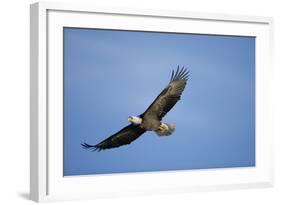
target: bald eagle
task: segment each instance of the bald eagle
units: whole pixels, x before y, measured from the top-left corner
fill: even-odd
[[[100,151],[106,149],[116,148],[125,145],[129,144],[138,138],[147,131],[154,131],[157,135],[162,136],[167,136],[172,134],[175,130],[175,125],[167,123],[161,122],[163,117],[167,114],[180,99],[182,93],[186,85],[189,75],[189,71],[183,67],[180,70],[179,65],[174,73],[174,69],[172,72],[171,78],[169,83],[164,89],[146,110],[144,113],[138,116],[129,116],[128,120],[130,124],[111,136],[106,139],[95,145],[91,145],[86,143],[81,144],[83,148],[87,149]]]

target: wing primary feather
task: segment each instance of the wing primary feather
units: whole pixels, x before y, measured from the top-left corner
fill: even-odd
[[[173,69],[170,81],[171,82],[174,76],[174,71]]]
[[[179,70],[179,66],[178,66],[172,80],[170,81],[174,81],[176,78],[178,74]]]
[[[190,75],[188,70],[187,72],[182,75],[181,78],[186,80],[187,78],[188,80],[189,75]]]
[[[173,69],[171,78],[170,82],[175,81],[181,80],[185,80],[186,81],[188,79],[190,71],[188,70],[184,66],[181,68],[178,66],[175,72]]]
[[[186,69],[184,75],[183,73],[182,78],[186,79],[187,77],[188,75],[189,77],[189,70]]]
[[[81,143],[81,145],[84,149],[88,149],[92,151],[97,151],[95,150],[100,151],[99,148],[94,145],[91,145],[87,143]]]
[[[184,71],[184,67],[182,67],[178,75],[178,80],[179,80],[181,76],[183,71]]]
[[[185,76],[185,79],[188,80],[190,75],[191,75],[190,71],[188,71]]]
[[[183,67],[180,72],[179,75],[179,79],[181,79],[183,74],[185,73],[186,69],[183,68],[185,67]]]
[[[179,66],[178,66],[173,80],[175,80],[177,77],[179,70]]]
[[[182,73],[183,69],[181,69],[177,76],[177,80],[179,80]]]

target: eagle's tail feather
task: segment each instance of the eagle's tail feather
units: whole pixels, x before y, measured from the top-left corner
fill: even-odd
[[[161,127],[159,130],[155,131],[158,136],[168,136],[172,134],[175,130],[175,125],[167,123],[161,123],[160,127]]]

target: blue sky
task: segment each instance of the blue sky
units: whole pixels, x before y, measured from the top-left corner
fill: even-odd
[[[102,30],[92,29],[64,28],[64,176],[77,175],[178,170],[255,166],[255,38],[249,37],[209,35],[179,34]],[[172,72],[178,65],[188,67],[191,72],[190,79],[180,101],[176,105],[166,116],[163,121],[176,124],[176,130],[173,135],[166,137],[158,137],[154,132],[147,132],[129,145],[114,149],[97,152],[88,151],[81,148],[80,143],[85,142],[92,144],[98,143],[128,124],[127,120],[128,116],[141,114],[150,104],[168,83]]]

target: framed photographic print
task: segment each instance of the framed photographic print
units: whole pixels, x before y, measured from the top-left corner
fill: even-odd
[[[272,151],[272,124],[269,106],[270,96],[272,29],[273,20],[269,17],[260,17],[186,12],[182,11],[166,11],[100,8],[90,5],[77,4],[47,3],[31,4],[31,121],[30,158],[31,162],[30,183],[30,198],[35,201],[46,201],[165,193],[259,187],[269,187],[273,184]]]

